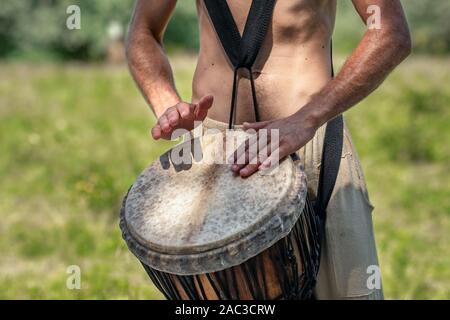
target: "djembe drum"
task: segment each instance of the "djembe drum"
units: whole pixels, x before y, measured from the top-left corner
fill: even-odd
[[[246,179],[235,176],[227,164],[216,164],[218,158],[223,159],[220,151],[225,147],[221,142],[225,134],[219,133],[204,136],[182,143],[163,155],[160,159],[152,163],[138,178],[124,199],[120,220],[123,237],[132,253],[139,259],[156,287],[169,299],[306,299],[311,297],[318,271],[320,256],[320,221],[314,212],[307,196],[306,177],[299,162],[287,157],[272,174],[257,173]],[[173,155],[186,157],[187,150],[195,155],[190,163],[174,164]],[[236,131],[233,137],[244,138],[247,133]],[[196,148],[200,150],[200,156],[195,157]]]

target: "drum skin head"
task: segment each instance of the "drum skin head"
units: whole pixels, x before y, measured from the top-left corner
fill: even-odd
[[[288,234],[302,212],[306,197],[306,177],[299,163],[287,158],[271,173],[258,172],[246,179],[233,174],[229,164],[223,164],[227,156],[224,147],[234,142],[236,147],[249,136],[240,130],[232,133],[217,133],[207,135],[181,143],[163,155],[143,171],[130,189],[123,205],[120,224],[124,238],[132,252],[144,263],[157,270],[180,275],[188,275],[219,271],[240,264],[258,254]]]

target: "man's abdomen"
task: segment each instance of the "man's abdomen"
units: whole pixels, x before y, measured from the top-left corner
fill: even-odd
[[[310,100],[313,95],[319,92],[331,78],[330,51],[313,54],[305,54],[294,56],[279,55],[273,52],[265,62],[258,61],[253,69],[260,113],[262,120],[274,119],[288,116],[296,112]],[[208,54],[200,54],[199,59],[193,82],[193,102],[198,101],[202,96],[210,94],[214,96],[214,103],[208,117],[221,121],[228,121],[233,79],[233,70],[230,64],[221,57],[210,58]],[[239,78],[237,108],[237,122],[254,121],[250,81],[248,71],[241,69]]]

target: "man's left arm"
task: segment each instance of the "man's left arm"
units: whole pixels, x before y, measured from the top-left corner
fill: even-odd
[[[346,62],[337,76],[323,88],[319,94],[314,98],[304,111],[311,114],[311,118],[320,126],[358,103],[374,91],[385,79],[411,52],[411,41],[410,32],[400,0],[353,0],[354,6],[365,23],[372,13],[368,13],[369,6],[377,6],[380,10],[380,28],[374,28],[368,29],[358,46]]]
[[[341,114],[364,99],[378,87],[385,79],[411,52],[411,41],[410,32],[400,0],[352,0],[355,8],[365,23],[371,14],[368,10],[369,6],[378,6],[381,20],[380,28],[368,28],[363,38],[357,47],[345,63],[338,75],[333,79],[303,107],[296,113],[288,118],[272,121],[244,124],[244,129],[279,129],[280,142],[277,157],[281,159],[301,148],[313,137],[318,128],[330,120]],[[267,159],[253,161],[260,156],[248,154],[250,147],[238,149],[234,156],[233,162],[239,161],[247,152],[246,163],[233,165],[232,170],[244,177],[250,176],[259,169],[266,169],[279,160],[270,155]]]

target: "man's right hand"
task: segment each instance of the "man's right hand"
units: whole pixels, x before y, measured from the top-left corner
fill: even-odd
[[[159,117],[158,121],[152,129],[151,131],[152,135],[155,140],[163,139],[170,140],[177,137],[172,136],[175,129],[183,129],[190,130],[194,129],[194,123],[197,121],[202,121],[206,118],[207,114],[213,103],[214,97],[209,95],[204,97],[196,104],[192,104],[181,102],[169,108]]]

